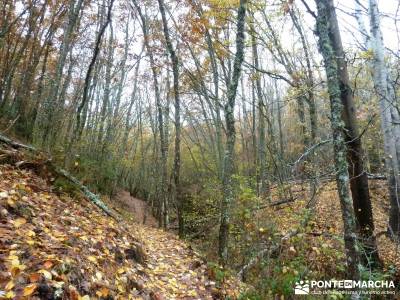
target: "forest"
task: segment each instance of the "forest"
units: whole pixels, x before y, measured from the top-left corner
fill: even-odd
[[[15,0],[1,0],[0,5],[0,299],[154,299],[399,299],[400,295],[400,36],[400,2],[396,0]]]

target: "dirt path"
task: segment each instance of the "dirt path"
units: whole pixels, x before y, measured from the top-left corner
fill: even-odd
[[[138,199],[130,197],[129,193],[119,192],[118,210],[130,218],[117,221],[108,217],[90,202],[79,198],[72,198],[65,194],[59,195],[52,192],[48,182],[31,171],[17,169],[9,165],[0,165],[0,293],[10,299],[55,299],[55,292],[62,299],[121,299],[164,300],[201,300],[224,299],[229,295],[231,299],[237,299],[239,283],[230,279],[218,285],[214,274],[203,259],[185,242],[179,239],[175,234],[153,227],[156,223],[152,216],[147,216],[146,225],[141,224],[145,211],[145,203]],[[139,222],[131,222],[132,213]],[[68,272],[63,273],[67,265]]]
[[[161,299],[165,300],[176,299],[199,299],[210,300],[215,298],[224,297],[223,295],[237,296],[235,289],[238,283],[231,281],[227,281],[224,286],[224,292],[219,291],[216,287],[216,282],[208,278],[208,273],[206,264],[192,249],[188,244],[178,238],[174,233],[165,231],[158,228],[158,223],[149,210],[146,211],[147,202],[131,196],[129,192],[120,190],[114,198],[126,211],[133,215],[134,221],[140,224],[133,227],[134,236],[140,239],[144,245],[148,260],[144,272],[149,275],[149,280],[143,283],[146,288],[159,292],[160,298],[155,297],[150,299]]]
[[[114,198],[118,200],[124,207],[128,211],[133,214],[135,221],[141,224],[146,225],[152,227],[158,227],[158,222],[152,215],[148,207],[146,202],[140,199],[131,196],[129,192],[122,190],[116,194]]]

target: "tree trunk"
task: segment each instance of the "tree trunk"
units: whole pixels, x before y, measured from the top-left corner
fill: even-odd
[[[381,118],[381,128],[383,133],[385,157],[385,164],[388,180],[390,200],[389,226],[388,230],[390,234],[398,239],[400,236],[400,213],[399,194],[400,190],[399,163],[400,158],[399,153],[400,148],[399,143],[400,136],[399,125],[395,123],[399,122],[399,114],[397,108],[393,105],[396,101],[395,92],[389,83],[389,74],[384,60],[385,50],[382,34],[380,27],[380,17],[376,0],[369,0],[369,9],[371,36],[370,40],[366,38],[366,47],[370,46],[373,51],[373,79],[379,102]]]
[[[80,140],[85,123],[85,116],[82,112],[87,104],[88,100],[90,81],[91,83],[93,69],[99,53],[101,44],[102,38],[108,25],[111,21],[111,14],[113,5],[115,0],[110,0],[108,8],[107,16],[105,22],[101,26],[96,38],[94,51],[85,77],[84,88],[83,93],[82,100],[77,109],[76,123],[75,136],[74,140]]]
[[[331,110],[331,125],[332,129],[335,161],[336,179],[342,213],[342,217],[344,226],[344,238],[346,254],[348,279],[359,280],[360,276],[359,269],[360,252],[357,245],[357,240],[354,210],[351,200],[351,192],[349,188],[350,179],[349,176],[349,165],[346,156],[347,152],[344,134],[346,129],[343,118],[345,108],[341,98],[343,96],[341,81],[339,77],[339,66],[336,58],[335,47],[334,43],[341,42],[333,38],[333,34],[337,29],[337,24],[336,17],[332,0],[316,0],[318,13],[317,22],[317,30],[319,49],[323,57],[327,79]]]
[[[244,57],[245,27],[245,19],[247,0],[240,0],[237,19],[236,48],[232,78],[229,81],[227,97],[227,102],[224,108],[226,127],[226,147],[224,159],[223,176],[223,197],[221,205],[221,215],[219,235],[219,255],[221,264],[226,265],[228,257],[229,225],[230,227],[230,212],[231,206],[234,201],[234,187],[232,175],[233,175],[235,136],[235,126],[234,109],[237,90],[238,85],[241,72],[241,67]]]
[[[54,78],[50,82],[50,92],[47,99],[45,101],[45,107],[46,119],[44,120],[44,124],[42,140],[42,145],[44,145],[52,134],[52,132],[57,132],[57,128],[52,128],[54,122],[57,118],[56,113],[60,110],[57,106],[59,93],[61,89],[61,86],[63,71],[69,50],[70,51],[72,39],[75,27],[78,22],[80,12],[83,5],[83,0],[70,0],[68,10],[68,22],[64,31],[63,38],[60,48],[60,53],[57,59],[56,68],[56,72]]]
[[[342,103],[344,108],[342,118],[345,124],[344,133],[348,149],[347,156],[349,168],[351,192],[352,196],[357,228],[363,243],[367,257],[363,257],[365,263],[370,262],[373,268],[381,266],[374,234],[374,226],[371,201],[369,193],[368,180],[367,172],[364,167],[364,152],[362,145],[355,113],[355,106],[352,93],[343,49],[338,25],[334,7],[331,6],[331,14],[329,15],[330,35],[332,42],[333,50],[337,59],[338,73],[340,82],[341,96]]]
[[[178,58],[172,44],[170,37],[165,11],[165,5],[163,0],[158,0],[160,10],[162,18],[164,36],[172,65],[173,79],[173,87],[175,103],[174,107],[175,111],[175,148],[173,176],[175,189],[175,202],[178,208],[178,214],[179,236],[182,238],[184,235],[184,211],[183,198],[181,194],[180,177],[181,156],[180,151],[181,134],[180,113],[180,107],[179,84],[179,71],[178,67],[179,63]]]
[[[150,62],[152,73],[155,97],[158,114],[158,126],[160,138],[161,158],[161,191],[160,208],[159,225],[164,227],[168,226],[165,224],[167,213],[167,208],[165,205],[167,197],[167,167],[168,149],[168,145],[166,141],[166,132],[165,127],[159,86],[158,79],[158,72],[157,67],[155,63],[152,49],[150,45],[149,37],[146,18],[136,0],[133,0],[133,4],[134,4],[138,12],[141,22],[145,45]]]
[[[107,114],[110,104],[111,85],[112,75],[111,76],[112,70],[112,63],[114,55],[114,44],[113,46],[114,38],[113,33],[112,26],[110,26],[111,29],[108,41],[107,56],[105,66],[105,76],[104,91],[103,98],[100,115],[99,129],[97,141],[99,158],[103,158],[103,149],[104,149],[103,145],[105,126]]]
[[[252,34],[252,48],[254,64],[256,69],[255,74],[256,89],[258,113],[258,147],[257,151],[258,155],[259,173],[259,195],[264,198],[267,194],[268,185],[266,181],[267,180],[266,157],[266,153],[265,126],[265,105],[263,99],[260,74],[257,70],[259,69],[259,62],[258,51],[256,42],[255,33],[253,26],[251,26]]]

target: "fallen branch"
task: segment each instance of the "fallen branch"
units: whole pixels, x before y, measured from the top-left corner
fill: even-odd
[[[254,210],[261,210],[270,207],[279,206],[279,205],[291,203],[296,201],[297,197],[293,198],[284,199],[272,202],[267,204],[261,205],[255,208]]]
[[[21,148],[29,150],[35,152],[39,152],[37,149],[31,146],[22,144],[12,140],[5,136],[0,134],[0,142],[2,142],[11,146],[14,148]]]
[[[385,180],[387,179],[386,175],[380,174],[375,174],[367,173],[368,179],[377,180]]]
[[[268,248],[265,248],[260,251],[245,265],[240,270],[237,275],[241,281],[245,282],[245,275],[247,274],[248,270],[254,266],[264,257],[268,254],[274,252],[280,248],[282,243],[287,240],[294,236],[298,233],[300,229],[298,229],[288,233],[280,239],[279,243],[278,243]]]
[[[9,131],[14,125],[18,119],[19,119],[20,115],[17,115],[17,116],[14,120],[10,122],[8,127],[4,130],[0,133],[3,134]]]
[[[301,228],[305,227],[305,226],[308,222],[311,216],[311,212],[308,212],[300,224],[300,226],[296,229],[289,232],[279,240],[279,242],[272,246],[268,248],[265,248],[260,251],[245,265],[241,268],[237,275],[238,277],[241,281],[245,281],[245,276],[249,269],[256,265],[260,260],[268,254],[272,253],[279,249],[280,248],[282,243],[287,240],[296,235],[299,233]]]
[[[64,177],[77,186],[84,194],[89,200],[101,209],[108,215],[112,217],[117,220],[119,220],[119,217],[109,209],[109,208],[97,195],[93,193],[84,185],[76,178],[70,174],[70,173],[63,169],[57,168],[51,161],[47,162],[49,163],[55,172],[55,173]]]
[[[45,163],[54,171],[57,175],[62,176],[68,180],[73,184],[93,203],[102,210],[109,216],[117,220],[121,219],[97,196],[97,195],[93,193],[84,185],[80,181],[65,170],[57,167],[49,158]],[[36,153],[40,153],[40,151],[33,147],[29,145],[22,144],[12,140],[5,136],[0,134],[0,142],[4,143],[14,148],[20,148],[28,150]]]

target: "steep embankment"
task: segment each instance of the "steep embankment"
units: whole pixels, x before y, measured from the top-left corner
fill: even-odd
[[[0,165],[0,297],[11,299],[193,299],[209,299],[220,297],[225,294],[237,295],[238,291],[234,289],[235,283],[228,282],[221,285],[207,278],[207,267],[188,245],[178,239],[172,234],[149,226],[127,221],[117,221],[107,216],[97,207],[80,196],[71,197],[60,193],[56,194],[47,180],[28,169],[20,169],[10,165]]]

